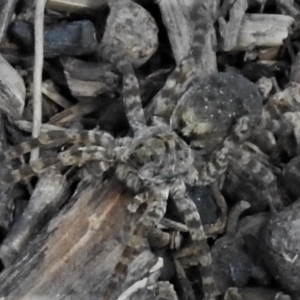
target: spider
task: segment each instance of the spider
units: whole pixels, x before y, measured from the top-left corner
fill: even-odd
[[[196,78],[195,59],[202,54],[202,45],[205,41],[204,35],[209,31],[210,23],[206,6],[196,0],[191,18],[195,26],[193,41],[189,55],[177,66],[156,98],[156,106],[154,110],[154,117],[147,123],[139,94],[139,85],[132,66],[123,56],[120,50],[110,45],[103,49],[104,55],[116,66],[123,76],[123,99],[128,120],[134,137],[115,138],[108,133],[101,131],[54,131],[42,134],[37,138],[24,143],[0,155],[0,161],[4,162],[21,155],[37,147],[51,146],[53,144],[70,142],[84,146],[62,152],[55,158],[40,159],[4,175],[0,181],[9,183],[14,182],[41,172],[50,166],[81,165],[91,161],[98,161],[102,172],[115,166],[115,176],[131,190],[135,196],[129,210],[134,214],[142,203],[147,203],[147,208],[137,222],[132,236],[125,247],[112,279],[103,297],[105,300],[109,299],[118,282],[125,274],[128,266],[147,231],[159,223],[165,213],[168,198],[172,199],[188,228],[201,269],[203,288],[205,300],[214,300],[216,292],[211,269],[212,260],[200,216],[194,203],[187,194],[185,185],[208,185],[216,181],[226,171],[229,159],[241,160],[245,168],[250,167],[257,171],[265,171],[258,162],[253,162],[244,157],[238,146],[248,137],[262,115],[262,101],[253,84],[241,76],[222,73],[212,75],[205,79]]]
[[[84,147],[69,150],[59,153],[56,158],[41,159],[12,172],[1,178],[2,182],[15,182],[42,171],[49,166],[58,165],[81,165],[89,161],[100,161],[100,165],[103,171],[116,165],[116,177],[135,193],[134,201],[129,208],[134,213],[141,203],[147,202],[147,209],[139,220],[134,233],[124,250],[122,257],[116,268],[115,279],[111,283],[103,299],[109,299],[111,293],[119,280],[140,243],[140,239],[148,229],[156,225],[165,214],[167,202],[169,195],[173,200],[178,210],[182,215],[187,226],[192,239],[195,243],[195,250],[199,255],[199,260],[202,266],[203,286],[205,294],[205,299],[214,299],[214,286],[210,267],[212,262],[201,220],[195,204],[187,195],[185,184],[195,185],[200,182],[197,170],[194,166],[194,157],[192,151],[183,139],[178,136],[167,124],[159,120],[151,126],[147,126],[141,106],[138,90],[138,84],[131,65],[125,62],[120,62],[118,66],[124,75],[123,82],[123,97],[127,110],[127,116],[134,133],[133,139],[129,137],[114,139],[110,134],[103,132],[83,131],[79,132],[67,131],[55,131],[42,134],[37,138],[24,143],[4,153],[0,157],[1,161],[6,161],[27,152],[36,147],[49,146],[53,143],[63,142],[84,143]],[[131,105],[134,109],[130,109]]]
[[[172,198],[179,212],[182,216],[187,226],[200,262],[204,294],[206,300],[215,299],[215,289],[211,271],[212,260],[200,216],[194,203],[188,196],[186,190],[186,184],[195,185],[195,184],[206,185],[214,181],[216,175],[216,167],[223,170],[226,166],[226,148],[222,149],[213,158],[213,163],[205,164],[200,175],[194,165],[194,154],[186,142],[161,118],[156,118],[149,127],[147,125],[139,94],[139,86],[131,64],[120,56],[119,50],[109,47],[105,50],[110,51],[109,59],[123,75],[123,99],[128,120],[133,132],[133,137],[120,138],[116,139],[109,134],[104,132],[83,131],[79,132],[69,131],[55,131],[42,134],[37,138],[24,143],[2,154],[0,160],[4,162],[27,152],[34,148],[48,146],[59,143],[71,142],[75,144],[82,143],[85,147],[79,147],[59,153],[55,158],[40,159],[19,169],[8,173],[1,178],[2,182],[15,182],[42,171],[50,166],[75,165],[81,165],[90,161],[99,161],[103,172],[114,165],[116,177],[126,185],[135,195],[133,203],[129,206],[129,210],[134,213],[143,202],[147,202],[147,207],[135,228],[133,234],[125,248],[120,260],[115,269],[115,273],[102,299],[109,299],[120,278],[124,276],[128,265],[141,242],[141,237],[145,235],[148,229],[158,224],[165,213],[168,197]],[[195,19],[195,25],[194,45],[191,52],[198,48],[197,27],[202,26],[200,19]],[[181,64],[193,62],[192,56],[189,55]],[[187,70],[181,67],[181,73],[188,77]]]

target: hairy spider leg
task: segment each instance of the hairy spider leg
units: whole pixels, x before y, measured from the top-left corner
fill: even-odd
[[[194,26],[194,31],[193,38],[191,46],[190,53],[196,62],[203,56],[203,51],[206,40],[205,39],[210,29],[213,25],[213,19],[210,13],[209,4],[210,1],[194,0],[194,4],[190,12],[190,19]]]
[[[226,172],[228,164],[228,149],[227,145],[226,145],[221,148],[222,149],[216,150],[209,156],[207,160],[204,161],[203,164],[197,167],[198,175],[198,184],[206,186],[211,184],[215,182],[222,174]]]
[[[261,162],[257,159],[253,159],[250,152],[244,151],[240,148],[230,148],[230,159],[237,160],[242,164],[244,168],[248,169],[251,172],[255,174],[259,174],[259,178],[269,187],[266,191],[269,201],[269,205],[271,210],[275,212],[276,211],[283,208],[283,204],[281,200],[278,192],[276,178],[272,172]]]
[[[122,73],[123,77],[123,101],[125,106],[127,118],[129,122],[132,129],[136,132],[141,128],[146,127],[146,121],[143,110],[141,101],[139,88],[139,84],[134,72],[132,65],[128,62],[122,59],[118,64],[118,70]]]
[[[142,244],[143,239],[147,234],[148,230],[158,224],[163,217],[166,211],[167,202],[169,191],[169,189],[166,185],[165,187],[159,186],[153,186],[145,193],[140,194],[136,199],[138,203],[143,202],[147,202],[147,207],[145,211],[137,223],[133,228],[129,242],[127,243],[115,268],[112,276],[103,296],[103,300],[109,300],[111,297],[118,284],[125,276],[127,272],[129,264],[130,264]],[[139,199],[140,197],[144,198],[143,200]]]
[[[100,166],[104,172],[106,170],[112,165],[113,159],[108,153],[104,147],[98,146],[86,146],[88,147],[75,148],[71,150],[65,151],[60,153],[55,157],[41,158],[29,164],[23,166],[18,169],[9,171],[0,178],[0,182],[7,183],[15,183],[32,176],[40,173],[46,170],[47,168],[55,166],[60,168],[64,166],[76,165],[80,166],[87,162],[92,161],[100,161]]]
[[[155,96],[148,110],[153,112],[155,116],[164,118],[168,123],[178,101],[182,96],[193,79],[196,72],[196,62],[202,58],[206,35],[209,31],[211,26],[211,18],[208,13],[208,10],[202,2],[203,1],[195,0],[191,10],[190,18],[194,26],[194,32],[190,50],[188,54],[175,68],[166,81],[162,89]]]
[[[86,131],[58,130],[54,130],[56,131],[51,131],[42,133],[36,138],[31,139],[20,144],[0,154],[0,163],[5,162],[29,152],[33,149],[48,146],[56,146],[61,145],[65,143],[82,144],[87,146],[90,145],[94,145],[101,146],[107,149],[114,149],[114,137],[108,133],[103,131],[92,131],[94,130]]]
[[[171,196],[179,212],[182,216],[187,226],[194,244],[195,250],[194,248],[195,253],[199,259],[199,262],[201,266],[201,272],[204,295],[205,295],[205,300],[215,300],[215,296],[216,290],[213,277],[212,270],[212,259],[211,255],[210,250],[207,243],[207,237],[206,237],[200,215],[195,204],[188,196],[186,192],[186,188],[184,182],[179,180],[175,181],[170,190]]]
[[[218,234],[223,233],[227,223],[227,213],[228,209],[226,201],[221,192],[218,186],[217,182],[216,182],[212,184],[211,189],[213,197],[218,206],[220,210],[220,216],[217,221],[213,224],[208,224],[204,225],[204,229],[206,234],[206,236],[212,237],[217,235]]]

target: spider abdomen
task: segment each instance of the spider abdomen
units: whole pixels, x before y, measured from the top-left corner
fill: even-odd
[[[175,130],[189,142],[192,147],[201,148],[206,154],[211,152],[227,138],[232,132],[235,125],[240,118],[247,116],[248,125],[250,129],[255,126],[259,122],[263,109],[261,96],[259,94],[256,87],[247,79],[240,75],[227,73],[218,73],[210,76],[204,79],[196,79],[180,100],[173,113],[171,119],[171,127]]]

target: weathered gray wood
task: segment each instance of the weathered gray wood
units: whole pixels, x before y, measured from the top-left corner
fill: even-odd
[[[82,183],[68,205],[62,209],[56,217],[37,235],[35,239],[26,245],[22,251],[21,256],[16,263],[3,271],[0,275],[0,297],[6,297],[5,300],[28,299],[72,299],[100,299],[112,273],[115,265],[123,248],[123,244],[127,239],[125,228],[128,221],[128,216],[126,206],[131,196],[123,193],[123,188],[113,180],[104,184],[100,182],[88,183]],[[125,290],[138,280],[148,277],[148,272],[157,261],[149,249],[145,248],[132,263],[125,283],[118,286],[115,297]],[[155,290],[142,289],[137,293],[140,297],[130,299],[151,299],[149,295],[154,296]]]
[[[95,11],[95,9],[98,9],[103,6],[107,4],[107,0],[49,0],[47,3],[47,8],[57,10],[70,12],[81,11]]]
[[[186,57],[189,51],[193,36],[194,29],[190,19],[190,11],[193,6],[194,0],[167,0],[163,1],[156,1],[159,7],[162,15],[163,21],[167,30],[172,49],[176,63],[179,64],[182,59]],[[207,42],[204,46],[203,57],[199,62],[199,66],[204,72],[211,71],[215,71],[214,69],[216,65],[214,52],[212,48],[214,36],[214,32],[211,32],[206,36]],[[210,9],[211,18],[213,19],[216,13],[218,1],[215,0],[211,1],[206,1],[208,6]]]
[[[248,1],[246,0],[239,0],[232,3],[231,2],[232,6],[229,11],[229,20],[230,21],[226,22],[224,17],[220,17],[218,21],[219,21],[219,31],[222,38],[222,50],[226,51],[230,51],[231,50],[236,46],[239,33],[245,13],[248,7]]]
[[[15,8],[16,4],[17,4],[18,0],[0,0],[0,43],[2,42],[5,37],[8,25],[10,24]]]
[[[51,168],[39,181],[29,201],[29,203],[22,214],[15,223],[3,241],[0,246],[0,256],[1,260],[5,266],[9,266],[16,258],[19,254],[30,241],[34,239],[34,235],[44,226],[47,221],[49,221],[67,199],[69,185],[65,177],[61,175],[59,171]]]
[[[283,41],[288,35],[290,26],[294,23],[294,18],[285,15],[263,14],[245,14],[239,33],[235,50],[246,50],[257,46],[262,47],[274,47],[282,45]]]
[[[22,78],[12,66],[0,55],[0,109],[9,115],[13,118],[19,118],[22,114],[24,108],[25,100],[25,86]]]
[[[193,29],[189,20],[189,8],[193,4],[193,0],[184,0],[186,1],[178,0],[173,0],[169,1],[156,1],[160,9],[165,27],[166,27],[173,52],[176,63],[179,64],[182,59],[187,55],[189,51],[193,33]]]
[[[196,76],[200,78],[204,78],[210,74],[217,72],[217,66],[215,48],[216,37],[214,28],[212,23],[216,12],[216,8],[217,0],[206,0],[202,2],[205,6],[205,13],[212,17],[207,19],[210,24],[208,24],[208,30],[205,32],[203,37],[204,41],[199,57],[194,57],[195,61],[195,69],[197,73]],[[172,19],[178,23],[176,26],[169,22],[165,25],[170,27],[174,26],[180,28],[182,22],[191,25],[190,16],[188,21],[182,19],[187,17],[185,12],[187,7],[189,11],[194,6],[190,6],[189,0],[182,1],[176,0],[176,6],[173,2],[175,0],[168,0],[164,1],[159,1],[159,3],[163,3],[166,5],[162,7],[162,14],[164,14],[165,20]],[[189,37],[185,36],[183,40],[178,39],[173,44],[173,53],[177,52],[178,60],[182,59],[181,55],[184,57],[189,50],[191,45],[194,28],[190,27],[189,32],[190,32]],[[153,115],[156,108],[159,104],[160,97],[156,95],[145,109],[146,118],[150,119]],[[191,81],[192,81],[193,77],[188,79],[182,87],[185,90]],[[187,44],[188,51],[180,47],[179,44]],[[180,11],[181,18],[177,19],[177,15]],[[175,37],[176,31],[170,33]],[[177,31],[180,37],[183,35]]]
[[[80,102],[90,98],[93,100],[98,96],[107,92],[116,90],[119,84],[119,76],[112,72],[112,68],[111,64],[103,63],[99,63],[85,62],[81,60],[77,59],[69,58],[65,58],[60,60],[64,68],[64,73],[66,80],[67,85],[71,92],[73,96],[77,98]]]

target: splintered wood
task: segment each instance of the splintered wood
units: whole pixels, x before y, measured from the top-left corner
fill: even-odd
[[[22,78],[12,66],[4,59],[2,55],[0,55],[0,106],[3,111],[13,118],[17,119],[22,115],[25,103],[25,86],[24,82]]]
[[[45,299],[91,299],[95,298],[100,299],[106,285],[112,273],[123,246],[122,242],[126,233],[124,229],[128,221],[128,214],[125,206],[130,199],[130,195],[124,193],[122,188],[115,182],[108,182],[104,184],[81,184],[76,193],[72,198],[70,202],[30,243],[21,253],[17,263],[5,269],[0,275],[1,286],[0,295],[7,300],[24,299],[37,299],[41,297]],[[149,276],[148,271],[155,265],[157,260],[148,249],[144,248],[131,266],[127,281],[117,290],[125,290],[137,281]],[[152,292],[145,290],[143,299],[148,299],[147,293],[153,296]]]

